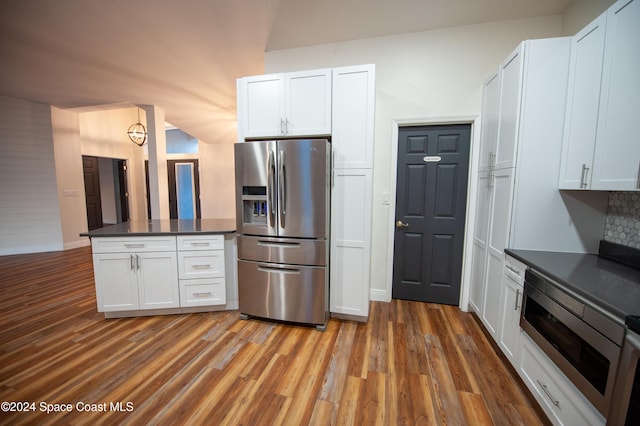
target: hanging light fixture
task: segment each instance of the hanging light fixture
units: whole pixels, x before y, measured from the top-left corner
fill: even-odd
[[[143,146],[146,141],[147,137],[147,132],[145,127],[140,121],[140,109],[138,106],[138,121],[134,124],[129,127],[127,133],[132,142],[139,146]]]

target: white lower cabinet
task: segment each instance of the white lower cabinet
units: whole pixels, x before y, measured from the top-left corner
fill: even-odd
[[[178,236],[178,266],[179,272],[180,306],[185,307],[197,306],[220,305],[226,304],[225,265],[224,240],[223,235],[204,235],[200,236]]]
[[[94,268],[97,303],[99,312],[173,308],[180,306],[179,294],[176,284],[178,277],[176,251],[171,252],[140,252],[118,253],[94,253]]]
[[[502,288],[499,329],[498,334],[498,343],[503,352],[512,364],[517,368],[517,361],[519,353],[520,334],[521,330],[519,324],[522,302],[525,269],[525,265],[518,261],[506,255],[505,265],[502,283]]]
[[[518,371],[523,380],[552,422],[559,425],[605,425],[605,419],[597,411],[531,339],[523,332],[521,336],[521,352],[518,365]]]
[[[117,312],[222,305],[226,304],[225,260],[224,235],[172,235],[167,236],[133,237],[110,237],[92,238],[93,261],[98,312]]]

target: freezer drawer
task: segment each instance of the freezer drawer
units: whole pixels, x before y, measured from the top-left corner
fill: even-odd
[[[326,266],[327,262],[327,244],[326,240],[313,240],[293,239],[270,237],[262,237],[239,235],[237,239],[239,259],[270,263],[301,265]]]
[[[325,324],[328,311],[328,298],[327,271],[325,267],[282,265],[238,260],[238,271],[239,309],[242,314],[271,319],[312,324]]]

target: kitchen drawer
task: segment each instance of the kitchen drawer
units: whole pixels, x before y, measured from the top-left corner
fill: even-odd
[[[91,241],[93,253],[135,253],[165,251],[176,251],[176,236],[150,236],[148,237],[92,237]]]
[[[219,278],[224,277],[225,273],[224,250],[210,250],[208,251],[182,251],[178,252],[178,259],[179,279],[206,278]]]
[[[526,334],[521,334],[522,349],[519,364],[519,373],[527,386],[554,424],[560,424],[575,425],[579,424],[590,425],[597,425],[604,424],[605,420],[597,411],[553,363]]]
[[[180,305],[183,307],[197,306],[220,305],[226,304],[226,291],[224,278],[213,278],[209,279],[200,279],[180,280]]]
[[[178,251],[210,250],[224,249],[224,235],[181,235],[177,237],[177,243]]]
[[[526,268],[525,264],[506,254],[505,259],[505,266],[504,273],[512,279],[521,286],[525,285],[524,284],[524,277]]]

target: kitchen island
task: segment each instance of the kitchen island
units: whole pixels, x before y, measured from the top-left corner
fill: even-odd
[[[184,313],[238,309],[236,266],[235,219],[171,220],[134,221],[108,226],[80,234],[91,238],[97,305],[99,312],[104,312],[106,318]]]

